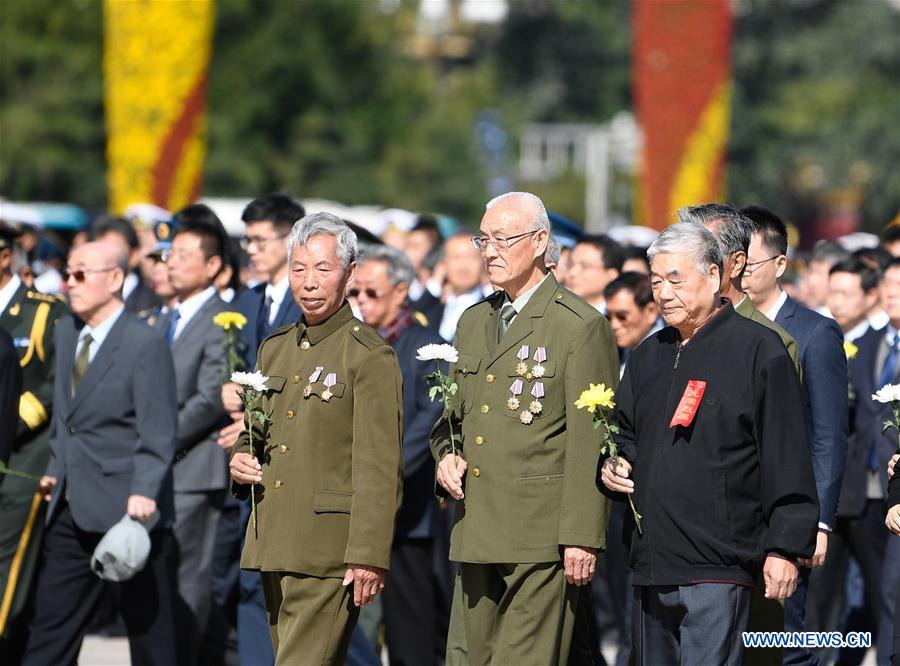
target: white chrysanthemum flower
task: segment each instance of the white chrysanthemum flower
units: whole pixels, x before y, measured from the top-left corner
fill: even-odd
[[[883,403],[889,403],[895,401],[900,401],[900,384],[896,385],[892,384],[887,384],[877,391],[872,397],[873,400]]]
[[[268,390],[267,383],[269,377],[257,371],[252,373],[242,372],[234,372],[231,376],[231,381],[242,386],[250,388],[261,393]]]
[[[447,344],[428,344],[418,349],[416,358],[421,361],[440,360],[455,364],[458,360],[458,352],[453,345]]]

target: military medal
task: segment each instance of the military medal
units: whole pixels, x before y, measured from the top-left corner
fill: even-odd
[[[510,411],[516,411],[520,408],[520,403],[518,396],[523,392],[524,384],[521,378],[516,378],[510,386],[510,391],[512,395],[507,402],[507,406]]]
[[[325,391],[322,393],[321,397],[323,401],[329,401],[333,394],[330,389],[337,383],[336,373],[330,373],[326,375],[323,383],[326,387]]]
[[[529,408],[530,413],[536,415],[541,413],[543,409],[540,399],[545,396],[543,382],[536,382],[531,390],[531,394],[535,399],[530,403]]]
[[[317,366],[312,374],[308,378],[309,383],[305,387],[303,393],[304,397],[307,398],[311,395],[312,390],[312,386],[319,378],[321,374],[324,369],[324,366]]]
[[[519,419],[523,424],[528,425],[532,423],[533,419],[533,415],[530,411],[524,410],[519,414]]]
[[[535,364],[530,371],[535,378],[540,378],[544,375],[546,368],[541,364],[547,360],[546,348],[538,346],[533,357]]]
[[[528,366],[526,362],[530,354],[530,347],[527,345],[522,345],[516,356],[519,360],[516,366],[516,374],[523,376],[528,372]]]

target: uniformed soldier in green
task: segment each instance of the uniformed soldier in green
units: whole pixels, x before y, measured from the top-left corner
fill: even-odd
[[[276,664],[342,664],[359,611],[383,588],[402,485],[402,390],[400,369],[392,348],[373,329],[355,318],[344,296],[356,270],[357,242],[353,231],[337,217],[319,212],[296,223],[289,239],[289,288],[302,311],[302,321],[273,333],[260,347],[256,368],[270,379],[263,407],[272,417],[266,434],[257,431],[261,464],[251,456],[247,431],[241,435],[232,455],[231,470],[236,495],[250,496],[250,484],[255,483],[257,525],[249,524],[240,566],[261,572]]]
[[[454,460],[446,417],[437,423],[431,435],[439,487],[459,501],[452,531],[450,558],[459,562],[464,629],[469,664],[566,665],[569,655],[580,588],[593,578],[597,550],[605,548],[608,505],[594,484],[595,463],[601,443],[589,417],[573,405],[590,383],[617,385],[618,361],[614,337],[606,320],[591,306],[559,285],[543,264],[550,225],[541,199],[526,193],[510,193],[490,202],[474,242],[482,251],[491,282],[502,290],[465,311],[458,325],[456,343],[460,360],[450,368],[458,387],[449,414],[459,455]]]
[[[7,222],[0,220],[0,326],[13,338],[22,371],[22,391],[19,401],[19,416],[14,449],[7,465],[12,469],[39,476],[43,474],[49,459],[48,428],[50,419],[54,376],[54,350],[53,335],[56,322],[65,308],[59,300],[30,289],[20,281],[13,269],[15,249],[12,241],[20,232]],[[24,628],[19,620],[31,586],[43,530],[43,504],[35,493],[38,483],[22,477],[0,475],[0,637],[0,663],[16,663]]]

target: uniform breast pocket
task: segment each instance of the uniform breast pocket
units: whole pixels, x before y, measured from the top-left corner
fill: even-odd
[[[535,420],[551,414],[554,410],[554,405],[565,398],[560,394],[564,389],[558,383],[556,362],[546,361],[535,368],[536,363],[529,365],[527,370],[523,372],[521,367],[510,369],[507,375],[508,398],[503,412],[510,418],[516,419],[523,423],[529,424]]]
[[[304,390],[304,397],[308,399],[317,399],[323,402],[329,403],[343,398],[346,390],[346,385],[343,383],[337,383],[329,387],[320,383],[309,385],[309,390]]]
[[[475,389],[478,372],[481,362],[481,358],[477,356],[466,354],[460,354],[456,367],[456,381],[458,385],[458,393],[461,405],[461,411],[464,413],[469,413],[475,401]]]

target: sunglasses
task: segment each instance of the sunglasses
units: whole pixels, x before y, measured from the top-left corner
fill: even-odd
[[[358,297],[362,292],[366,297],[370,299],[376,299],[380,297],[378,293],[375,289],[369,288],[362,290],[357,288],[353,288],[348,291],[348,295],[354,298]]]
[[[85,281],[88,275],[95,273],[101,273],[116,270],[117,267],[107,267],[109,268],[97,269],[89,269],[69,271],[69,270],[64,271],[62,275],[64,282],[68,282],[69,278],[73,278],[76,282],[81,283]]]

